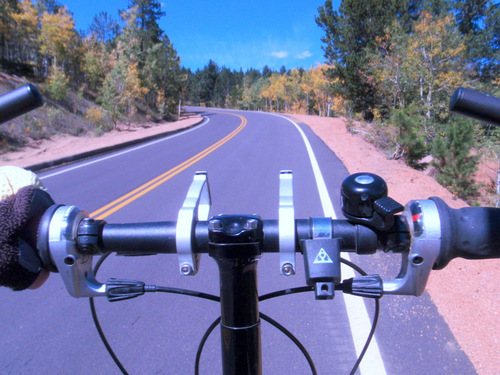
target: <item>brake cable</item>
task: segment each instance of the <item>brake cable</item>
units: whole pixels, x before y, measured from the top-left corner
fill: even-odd
[[[117,357],[109,343],[100,324],[95,307],[94,297],[89,297],[89,302],[91,313],[95,326],[100,338],[109,354],[117,366],[119,368],[123,375],[128,375],[128,373]],[[112,253],[107,253],[100,257],[96,263],[94,270],[94,274],[96,275],[100,267],[104,261]]]
[[[100,338],[109,354],[117,366],[124,375],[128,375],[128,373],[114,352],[105,335],[98,318],[93,297],[89,297],[89,301],[91,313],[95,326]],[[275,327],[289,338],[299,349],[306,359],[311,369],[313,375],[318,374],[313,361],[307,350],[302,344],[294,335],[278,322],[263,313],[258,313],[261,318]],[[179,294],[206,299],[211,301],[220,302],[220,297],[206,293],[176,288],[149,285],[146,291]],[[349,375],[354,375],[364,357],[374,335],[377,326],[380,308],[379,302],[379,298],[375,298],[375,309],[373,317],[372,325],[364,346]],[[304,286],[302,287],[290,288],[265,294],[259,297],[259,302],[281,296],[306,292],[314,291],[314,286]],[[221,318],[219,317],[210,325],[200,341],[197,351],[195,363],[195,375],[199,375],[199,365],[204,345],[210,335],[220,322]],[[343,258],[339,258],[341,262],[350,267],[363,276],[368,275],[365,271],[355,264]],[[111,253],[107,253],[99,258],[94,267],[94,275],[96,275],[102,264]],[[336,290],[343,290],[345,285],[341,284],[335,287]]]

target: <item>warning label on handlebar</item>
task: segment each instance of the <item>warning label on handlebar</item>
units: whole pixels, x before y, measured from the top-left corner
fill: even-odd
[[[323,248],[321,248],[316,257],[313,263],[333,263],[332,259],[330,257],[327,253]]]

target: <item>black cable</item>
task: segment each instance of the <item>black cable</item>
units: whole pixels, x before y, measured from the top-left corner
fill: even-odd
[[[159,286],[155,286],[156,290],[146,290],[146,292],[161,292],[166,293],[179,294],[194,297],[205,299],[217,302],[220,302],[220,297],[218,296],[213,295],[201,292],[183,289],[169,287]]]
[[[124,375],[129,375],[115,354],[110,345],[103,331],[97,316],[93,297],[89,297],[89,301],[92,317],[100,338],[109,354],[117,366]],[[220,302],[220,297],[206,293],[176,288],[157,286],[150,286],[146,292],[160,292],[185,295]],[[289,331],[283,326],[265,314],[260,313],[261,318],[274,326],[292,340],[301,351],[308,362],[313,374],[316,374],[315,366],[310,355],[300,341]],[[364,357],[374,335],[378,321],[380,307],[378,298],[376,299],[374,316],[371,329],[362,351],[349,374],[354,375]],[[314,286],[303,286],[270,293],[259,297],[259,301],[264,301],[273,298],[286,295],[314,291]],[[201,340],[197,351],[195,365],[195,374],[199,374],[199,365],[202,351],[207,339],[219,323],[221,318],[219,316],[211,325],[207,330]],[[368,274],[358,266],[342,257],[341,262],[352,268],[362,275]],[[111,254],[109,253],[102,256],[96,263],[94,270],[94,275],[96,275],[104,260]],[[336,286],[336,289],[341,289],[341,286]]]
[[[94,298],[90,296],[89,300],[92,317],[99,336],[109,354],[117,366],[124,375],[128,375],[126,370],[114,352],[107,339],[103,331],[98,318],[95,307]],[[159,292],[185,295],[195,297],[211,300],[213,301],[220,302],[220,297],[206,293],[188,290],[183,289],[159,286],[153,287],[145,291],[152,292]],[[94,268],[94,275],[97,275],[97,273],[102,264],[111,253],[108,253],[99,258]]]
[[[305,357],[311,369],[313,375],[318,375],[312,358],[306,349],[300,341],[289,331],[286,328],[276,321],[263,313],[259,313],[260,317],[275,327],[287,336],[301,351]]]
[[[368,336],[365,342],[365,344],[352,369],[349,375],[354,375],[359,367],[359,366],[367,351],[372,339],[373,339],[374,335],[378,322],[380,307],[379,298],[375,298],[375,309],[371,328]],[[363,276],[366,276],[367,274],[364,270],[355,264],[341,257],[341,262],[350,267],[356,271]]]
[[[115,354],[108,341],[103,331],[98,318],[96,311],[93,297],[90,297],[89,300],[90,308],[93,320],[98,333],[106,349],[113,360],[122,373],[124,375],[128,375],[128,373]],[[110,254],[109,253],[102,256],[96,263],[94,270],[94,275],[96,275],[100,267],[104,261]]]
[[[316,374],[316,369],[311,357],[305,348],[296,337],[283,326],[273,319],[263,313],[259,313],[261,318],[274,326],[292,340],[301,351],[306,358],[311,368],[313,374]],[[305,292],[315,291],[313,286],[303,286],[274,292],[259,296],[259,301],[263,301],[280,296]],[[196,355],[195,368],[195,375],[199,375],[199,365],[201,358],[201,354],[208,338],[215,328],[221,321],[221,317],[219,317],[208,328],[200,341]],[[220,301],[220,298],[216,298]]]
[[[260,311],[259,315],[262,319],[272,325],[286,335],[299,349],[305,357],[311,369],[313,375],[318,375],[312,358],[305,347],[303,345],[294,335],[283,326],[272,318],[261,312]],[[203,350],[205,344],[208,338],[215,328],[216,326],[220,324],[221,318],[222,317],[218,317],[208,328],[200,341],[197,352],[196,356],[195,365],[195,375],[199,375],[199,366],[201,358],[201,354]]]
[[[352,369],[350,373],[352,375],[354,375],[358,368],[367,351],[375,332],[377,326],[380,308],[379,300],[378,297],[375,301],[375,310],[371,328],[368,336],[365,342],[365,344]],[[270,293],[259,297],[259,301],[262,301],[280,296],[310,291],[314,291],[314,287],[310,286],[303,286],[305,287],[300,287],[288,289]],[[363,276],[366,276],[367,274],[362,268],[352,262],[345,259],[341,258],[341,262],[350,267]],[[334,288],[337,290],[342,290],[342,285],[339,285]]]
[[[217,325],[219,325],[222,317],[218,317],[209,327],[206,331],[202,338],[198,347],[198,348],[195,361],[195,375],[199,375],[199,365],[201,357],[202,352],[206,341]]]
[[[280,291],[272,292],[258,297],[260,302],[273,298],[281,296],[299,293],[305,292],[309,292],[314,291],[314,286],[302,286],[304,287],[299,287],[281,290]]]
[[[354,375],[356,372],[370,344],[375,332],[377,326],[379,314],[380,307],[379,306],[379,298],[375,298],[375,310],[371,329],[364,346],[362,351],[359,356],[350,373],[350,375]]]
[[[348,266],[356,271],[363,276],[366,276],[367,274],[365,271],[355,264],[354,263],[343,258],[340,258],[341,263],[342,263]]]

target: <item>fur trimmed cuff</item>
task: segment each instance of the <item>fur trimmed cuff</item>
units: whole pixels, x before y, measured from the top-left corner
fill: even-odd
[[[0,201],[0,285],[9,287],[16,291],[23,290],[29,287],[35,281],[41,270],[41,264],[23,262],[21,255],[22,252],[33,253],[33,249],[23,238],[24,236],[22,231],[30,218],[30,210],[35,192],[36,188],[32,186],[27,186],[22,188],[15,194]]]

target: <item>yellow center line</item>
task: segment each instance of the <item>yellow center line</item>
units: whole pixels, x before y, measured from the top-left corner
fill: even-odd
[[[224,113],[227,114],[236,116],[241,119],[241,123],[237,128],[220,140],[182,163],[156,177],[128,193],[115,200],[90,214],[91,217],[101,220],[105,218],[132,202],[149,192],[202,159],[236,136],[247,124],[247,119],[240,115],[229,113]]]

